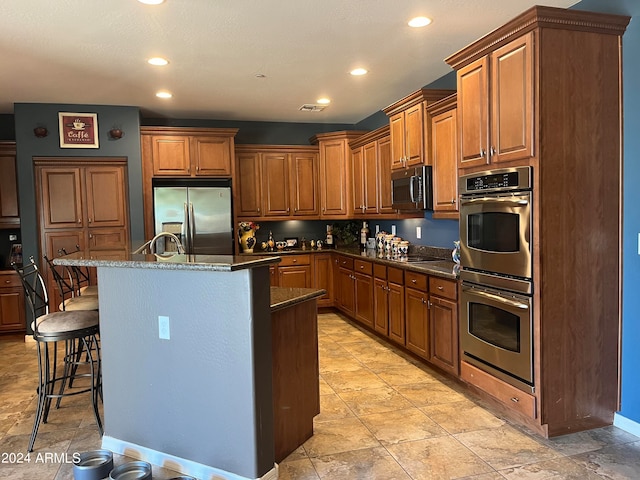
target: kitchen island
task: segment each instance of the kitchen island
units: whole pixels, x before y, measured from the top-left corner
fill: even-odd
[[[99,289],[104,401],[104,425],[103,448],[200,478],[276,478],[275,462],[311,435],[313,416],[319,412],[316,299],[325,291],[314,289],[270,289],[268,266],[279,261],[278,257],[177,255],[168,257],[153,255],[128,255],[118,258],[84,257],[82,251],[54,260],[59,265],[97,267]],[[306,393],[302,399],[290,394],[302,388]]]

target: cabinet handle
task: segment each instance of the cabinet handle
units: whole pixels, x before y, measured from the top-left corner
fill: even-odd
[[[81,218],[80,220],[79,218],[77,221],[78,224],[81,224],[82,222]]]
[[[496,154],[496,150],[492,145],[490,148],[490,156],[494,156]]]
[[[517,397],[511,397],[511,401],[515,403],[518,403],[519,402],[519,398]]]
[[[260,214],[260,210],[261,211],[259,207],[257,209],[258,214],[259,212]]]
[[[89,223],[92,223],[92,219],[90,217],[88,220]]]
[[[4,280],[6,281],[3,283],[8,284],[11,282],[9,280]]]
[[[439,285],[438,287],[437,285],[437,289],[441,291],[443,291],[443,286]]]
[[[360,268],[361,270],[364,269],[364,265],[360,265]]]
[[[293,259],[293,261],[292,259],[293,263],[297,263],[297,259]]]
[[[291,212],[290,211],[289,207],[288,209],[287,207],[287,213]]]
[[[411,282],[414,284],[416,284],[416,282],[417,284],[416,279],[411,279]]]
[[[487,152],[483,149],[481,149],[480,152],[480,157],[485,157],[486,153]]]
[[[196,172],[199,172],[199,166],[196,166]]]
[[[451,200],[451,204],[455,204],[456,203],[456,199],[455,198]]]

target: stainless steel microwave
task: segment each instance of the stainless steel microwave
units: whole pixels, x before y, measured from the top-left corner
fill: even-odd
[[[391,176],[392,188],[392,208],[399,210],[433,210],[432,175],[432,166],[420,166],[393,172]]]

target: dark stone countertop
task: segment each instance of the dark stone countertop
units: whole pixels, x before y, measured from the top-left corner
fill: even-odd
[[[270,291],[271,313],[294,305],[300,303],[320,297],[326,293],[325,289],[305,288],[299,288],[279,287],[271,286]]]

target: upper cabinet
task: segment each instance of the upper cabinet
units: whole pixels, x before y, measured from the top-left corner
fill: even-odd
[[[348,143],[362,135],[367,131],[341,131],[319,134],[312,137],[311,142],[319,144],[320,164],[320,218],[335,219],[348,218],[353,209],[352,187],[353,183],[350,162],[351,151]]]
[[[385,126],[363,135],[349,143],[352,154],[351,158],[353,193],[353,215],[359,217],[366,217],[374,214],[378,219],[382,215],[390,214],[394,217],[397,212],[391,205],[391,144],[389,130],[389,126]]]
[[[533,128],[534,106],[533,33],[529,32],[497,49],[471,62],[458,70],[458,134],[460,141],[460,168],[466,168],[529,158],[535,155],[533,142],[534,136]]]
[[[157,127],[152,129],[142,129],[143,135],[150,135],[150,148],[153,176],[184,176],[231,177],[234,146],[234,137],[237,131],[236,129],[215,129],[203,130],[168,128]]]
[[[0,142],[0,228],[20,228],[20,223],[16,168],[16,151],[15,142]]]
[[[426,109],[426,114],[431,127],[431,160],[433,171],[433,205],[434,211],[433,218],[458,218],[459,213],[458,196],[458,156],[456,95],[452,95],[440,101],[433,104]]]
[[[319,161],[318,148],[313,146],[238,145],[236,149],[236,176],[234,177],[236,196],[234,203],[236,216],[241,217],[262,218],[270,220],[284,220],[292,218],[319,219],[319,194],[318,187]]]
[[[425,130],[424,113],[424,108],[430,104],[454,93],[454,90],[439,90],[421,89],[382,110],[389,116],[391,143],[391,168],[395,170],[423,164],[428,164],[427,157],[429,150],[429,126]]]

